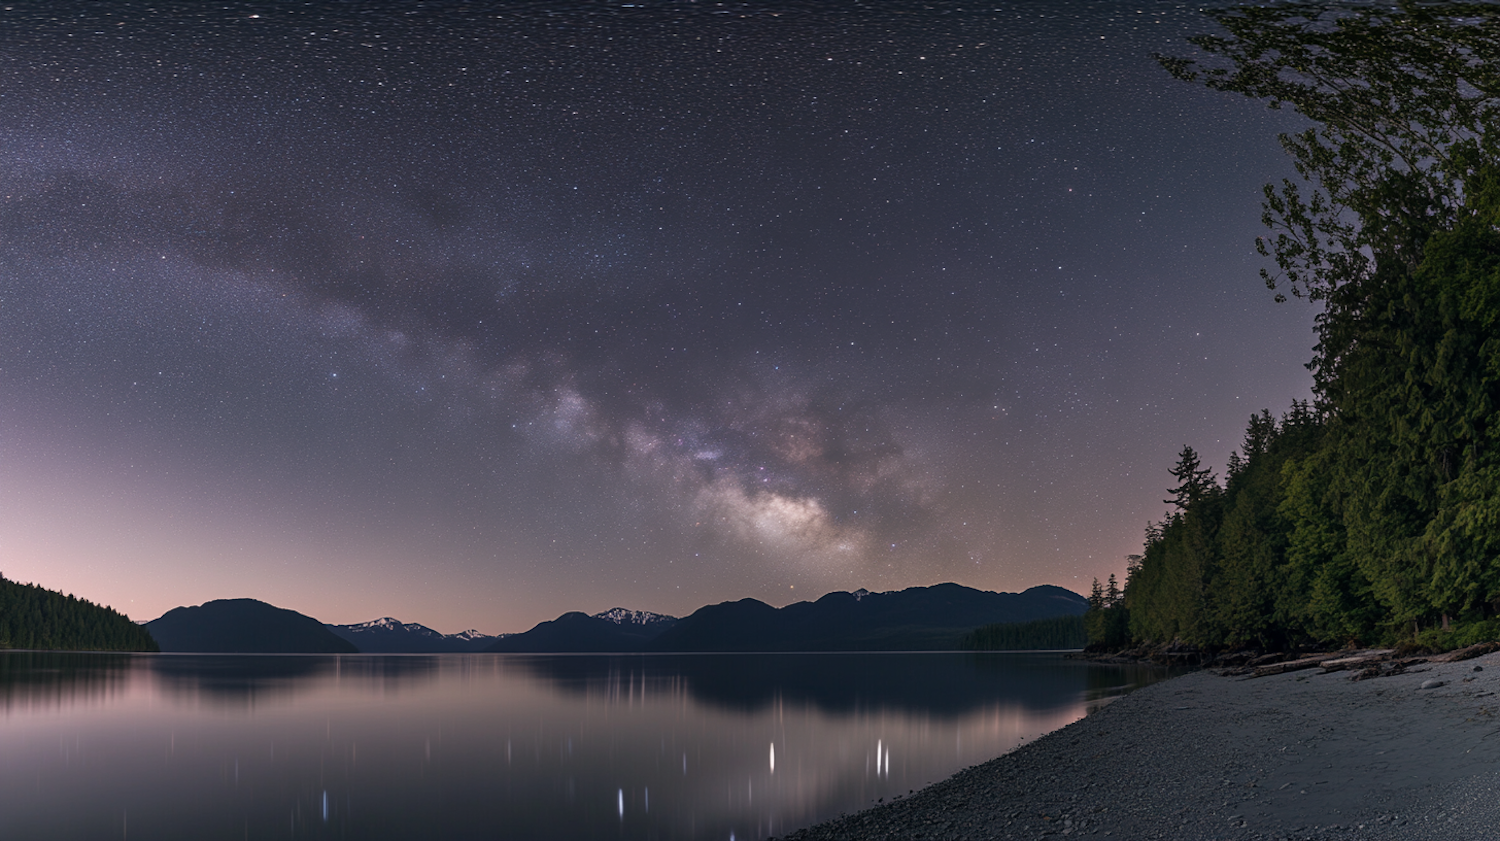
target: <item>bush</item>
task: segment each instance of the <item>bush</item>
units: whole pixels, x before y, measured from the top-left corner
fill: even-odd
[[[1448,629],[1432,628],[1419,632],[1414,639],[1416,646],[1434,653],[1439,653],[1462,648],[1479,643],[1500,640],[1500,617],[1491,619],[1454,623]]]

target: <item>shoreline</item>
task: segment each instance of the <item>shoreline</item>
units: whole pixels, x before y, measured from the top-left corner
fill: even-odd
[[[1500,818],[1500,672],[1500,652],[1458,662],[1428,662],[1391,676],[1354,681],[1348,671],[1303,670],[1255,678],[1194,672],[1137,689],[1068,726],[902,798],[782,836],[785,841],[827,841],[834,839],[1021,839],[1075,837],[1130,839],[1235,840],[1327,838],[1379,841],[1494,837]]]

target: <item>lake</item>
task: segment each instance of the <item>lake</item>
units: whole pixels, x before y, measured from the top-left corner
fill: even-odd
[[[915,790],[1073,721],[1124,692],[1165,676],[1157,670],[1088,664],[1052,654],[955,653],[859,654],[296,656],[148,655],[0,652],[0,838],[142,839],[343,838],[358,839],[763,839]]]

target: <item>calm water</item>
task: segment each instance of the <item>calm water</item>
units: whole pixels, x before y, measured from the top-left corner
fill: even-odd
[[[669,656],[237,656],[10,653],[0,656],[0,838],[161,839],[269,838],[764,839],[923,786],[1064,725],[1159,673],[1087,664],[1038,654],[830,654]]]

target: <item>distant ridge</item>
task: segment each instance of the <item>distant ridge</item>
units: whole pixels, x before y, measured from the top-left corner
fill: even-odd
[[[530,653],[633,652],[644,651],[650,642],[679,622],[675,617],[617,607],[591,616],[580,612],[568,612],[556,619],[540,623],[528,631],[499,639],[487,647],[485,651],[501,653]]]
[[[983,626],[1083,615],[1088,601],[1077,593],[1051,585],[1036,586],[1021,593],[998,593],[947,583],[880,593],[864,590],[830,593],[812,602],[798,602],[778,609],[752,598],[706,606],[683,618],[617,607],[592,615],[571,611],[522,633],[492,636],[472,630],[445,635],[425,626],[388,617],[350,625],[326,625],[310,617],[251,599],[216,600],[197,607],[179,607],[144,626],[164,651],[247,653],[444,653],[464,652],[539,653],[725,652],[958,650],[965,635]]]
[[[883,593],[863,591],[830,593],[814,602],[798,602],[779,609],[753,599],[707,606],[686,617],[651,642],[648,650],[665,652],[950,650],[959,648],[965,634],[981,626],[1083,614],[1088,604],[1083,596],[1053,585],[1036,586],[1021,593],[998,593],[947,583]]]
[[[403,623],[390,616],[368,622],[345,625],[325,625],[329,631],[352,644],[362,653],[463,653],[481,651],[498,638],[472,630],[446,635],[418,623]]]
[[[358,649],[351,643],[335,635],[317,620],[291,610],[276,607],[254,599],[213,600],[196,607],[177,607],[145,626],[164,652],[235,653],[357,653]]]
[[[800,602],[778,609],[753,598],[707,606],[682,619],[618,608],[590,616],[576,611],[539,624],[527,632],[498,639],[486,651],[518,653],[951,650],[960,648],[965,635],[982,626],[1083,614],[1088,602],[1082,595],[1051,585],[1036,586],[1021,593],[994,593],[950,583],[883,593],[864,591],[831,593],[813,602]]]

